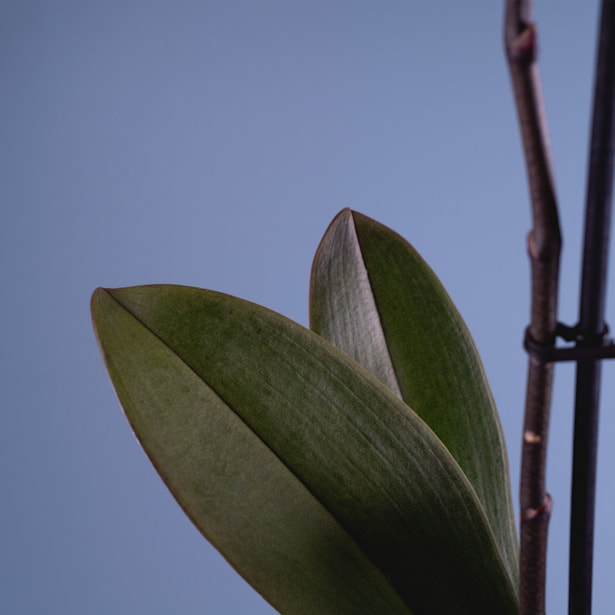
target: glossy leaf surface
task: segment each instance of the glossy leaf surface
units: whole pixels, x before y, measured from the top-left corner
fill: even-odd
[[[508,464],[504,440],[496,408],[475,345],[463,320],[437,277],[416,251],[400,236],[372,219],[347,209],[338,214],[323,237],[313,263],[310,293],[310,324],[312,329],[327,339],[368,369],[422,417],[453,455],[471,482],[488,516],[512,578],[516,579],[518,574],[518,547],[510,489]]]
[[[283,613],[413,613],[417,615],[489,612],[513,615],[517,609],[516,594],[478,499],[460,468],[432,431],[379,381],[317,335],[268,310],[222,294],[187,287],[153,286],[96,291],[92,303],[94,324],[107,367],[123,407],[143,447],[182,507],[201,531],[260,593]]]

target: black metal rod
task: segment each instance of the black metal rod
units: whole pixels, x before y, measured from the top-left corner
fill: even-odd
[[[613,158],[615,138],[615,4],[612,0],[602,0],[596,68],[593,113],[589,160],[579,324],[579,347],[590,348],[601,346],[605,332],[605,303],[613,173]],[[574,446],[571,508],[569,587],[569,615],[591,615],[596,465],[601,368],[600,359],[582,359],[578,361],[575,402]]]

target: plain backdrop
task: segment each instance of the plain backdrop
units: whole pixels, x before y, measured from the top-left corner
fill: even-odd
[[[100,358],[90,322],[88,299],[97,286],[113,287],[157,282],[187,284],[224,291],[260,303],[307,325],[307,290],[312,255],[326,226],[341,208],[352,207],[392,227],[414,244],[441,278],[473,332],[497,401],[508,444],[514,497],[516,501],[527,359],[520,342],[529,319],[529,269],[524,240],[531,223],[527,186],[510,85],[501,42],[503,2],[488,0],[325,1],[265,0],[190,2],[14,2],[0,1],[0,278],[2,285],[0,362],[0,612],[9,614],[116,615],[264,614],[273,612],[191,525],[139,448],[119,407]],[[564,236],[559,319],[573,325],[577,317],[581,242],[598,2],[537,0],[535,16],[540,34],[540,59]],[[574,366],[557,366],[547,482],[555,502],[549,541],[548,611],[566,611],[568,522]],[[600,439],[594,613],[611,613],[615,543],[613,486],[614,366],[605,361]],[[607,313],[613,315],[615,280],[611,279]]]

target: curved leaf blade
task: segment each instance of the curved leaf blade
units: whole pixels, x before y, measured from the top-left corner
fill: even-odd
[[[195,523],[274,606],[285,612],[399,612],[400,606],[387,594],[388,611],[365,605],[349,609],[336,602],[335,591],[327,591],[328,607],[311,607],[309,592],[317,593],[321,584],[329,585],[330,570],[318,573],[321,554],[317,541],[303,571],[303,590],[294,596],[292,606],[277,594],[277,583],[285,583],[282,574],[254,582],[253,553],[229,553],[227,539],[235,531],[234,520],[219,519],[215,537],[211,529],[211,498],[194,496],[207,493],[219,470],[191,437],[211,430],[211,398],[189,405],[170,433],[157,415],[173,415],[172,397],[197,385],[174,384],[175,392],[162,405],[156,401],[158,393],[147,397],[141,393],[162,380],[161,391],[178,379],[176,363],[184,365],[212,392],[222,416],[233,415],[255,447],[267,450],[322,506],[332,519],[395,590],[400,599],[418,615],[487,612],[516,613],[517,598],[481,506],[461,469],[426,425],[366,371],[316,335],[278,315],[247,302],[213,292],[183,287],[159,286],[96,292],[94,299],[94,319],[109,371],[129,419],[156,467]],[[241,450],[221,449],[224,467],[232,468],[232,475],[241,476],[243,470]],[[127,331],[116,329],[119,312],[137,333],[131,345],[126,342]],[[230,479],[216,492],[221,498],[226,490],[241,495],[241,485]],[[286,508],[283,496],[259,483],[277,507]],[[161,347],[154,374],[144,356]],[[368,574],[350,582],[345,595],[359,590]],[[213,440],[225,441],[235,428],[226,426]],[[191,457],[189,469],[180,469],[177,458]],[[336,574],[336,587],[355,572]],[[293,558],[281,550],[269,556]],[[306,544],[299,559],[310,555]],[[267,545],[277,539],[266,536]],[[116,354],[125,357],[118,364]]]
[[[312,269],[310,291],[310,327],[367,368],[426,421],[452,454],[468,477],[484,507],[512,578],[516,581],[518,574],[518,547],[510,489],[508,463],[504,440],[495,405],[476,349],[466,325],[437,277],[416,251],[398,234],[368,217],[347,209],[339,213],[327,230],[316,253]]]
[[[205,537],[217,547],[233,567],[278,610],[286,613],[369,612],[396,615],[412,615],[397,593],[334,518],[267,446],[186,363],[108,293],[99,289],[93,297],[92,310],[97,336],[116,392],[136,435],[148,456],[182,508]]]

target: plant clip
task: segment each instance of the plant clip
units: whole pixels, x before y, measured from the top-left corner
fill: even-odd
[[[547,343],[542,343],[537,341],[532,337],[529,326],[525,329],[524,347],[532,359],[541,364],[568,361],[576,361],[590,359],[598,360],[610,358],[615,358],[615,343],[608,334],[609,329],[606,323],[602,332],[596,335],[588,335],[581,332],[579,325],[573,327],[557,322],[554,341]],[[557,336],[568,342],[576,342],[573,347],[556,347]]]

